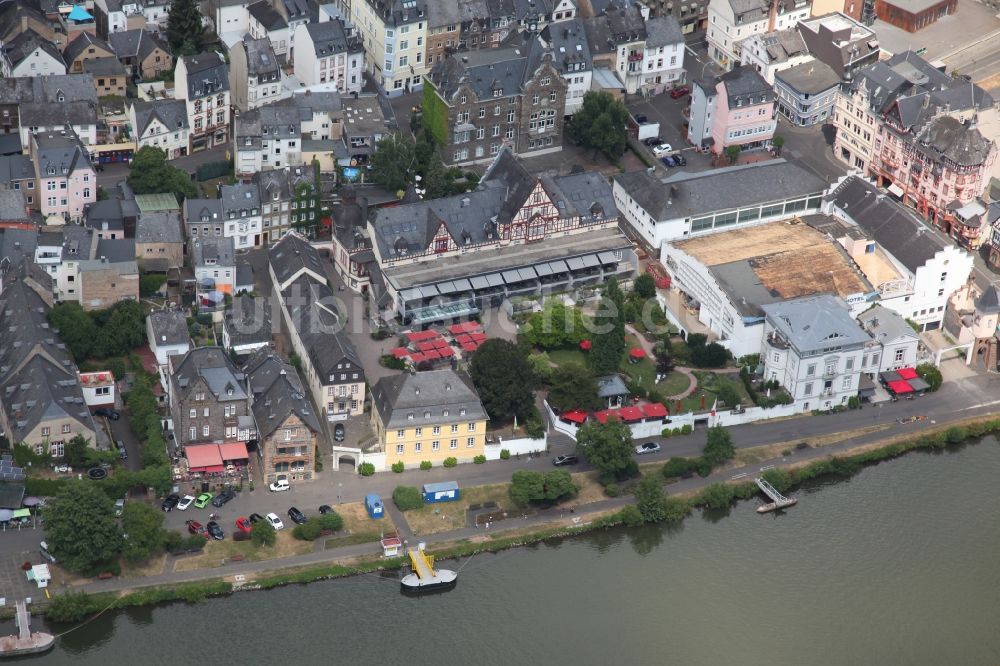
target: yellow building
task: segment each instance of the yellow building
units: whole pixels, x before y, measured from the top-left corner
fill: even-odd
[[[484,454],[487,415],[471,380],[467,375],[447,369],[412,374],[406,373],[380,379],[372,389],[372,426],[385,454],[386,467],[401,461],[408,467],[418,467],[422,461],[429,461],[437,467],[447,458],[454,457],[460,462],[471,462],[475,456]]]
[[[424,59],[426,46],[427,24],[425,0],[354,0],[350,5],[350,20],[355,25],[364,46],[366,69],[390,96],[420,89],[427,65]]]

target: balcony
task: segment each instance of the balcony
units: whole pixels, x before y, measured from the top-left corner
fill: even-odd
[[[641,61],[644,59],[644,54],[636,52],[630,52],[627,59],[631,63]]]
[[[766,341],[769,346],[779,350],[785,350],[789,349],[789,344],[783,337],[774,332],[773,332],[767,337]]]

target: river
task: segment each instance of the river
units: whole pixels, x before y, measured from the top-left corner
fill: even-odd
[[[795,492],[800,504],[781,515],[758,516],[752,503],[742,503],[725,515],[696,513],[679,528],[614,529],[472,559],[453,592],[418,598],[402,597],[395,581],[371,575],[262,592],[246,592],[196,605],[175,604],[108,614],[61,638],[54,652],[40,659],[47,664],[386,664],[596,664],[601,663],[710,665],[861,664],[994,664],[1000,662],[1000,565],[1000,524],[996,514],[1000,448],[993,438],[946,453],[917,453],[867,469],[848,482],[823,483]]]

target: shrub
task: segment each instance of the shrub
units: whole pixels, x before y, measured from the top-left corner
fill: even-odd
[[[55,479],[48,479],[33,477],[28,477],[25,481],[25,493],[36,496],[49,497],[57,495],[61,489],[73,481],[69,480]]]
[[[693,427],[689,424],[684,424],[680,429],[680,434],[685,435],[691,434],[693,431]]]
[[[678,436],[682,434],[682,429],[677,427],[674,427],[672,431],[672,436]]]
[[[358,471],[362,477],[372,476],[375,472],[375,468],[374,464],[367,462],[358,465]]]
[[[696,502],[711,509],[724,509],[729,507],[736,496],[732,487],[723,483],[713,483],[706,487],[697,497]]]
[[[456,457],[447,457],[443,462],[443,466],[447,468],[451,468],[457,466],[458,462]]]
[[[423,470],[429,470],[433,467],[431,461],[426,461],[426,460],[420,462],[420,469]]]
[[[934,365],[930,363],[919,364],[915,369],[917,374],[929,384],[929,392],[937,391],[941,386],[943,382],[943,377],[940,370]]]
[[[683,499],[672,497],[666,497],[663,502],[664,516],[664,521],[668,523],[673,523],[680,522],[690,513],[691,507],[690,503]]]
[[[620,486],[616,483],[612,482],[604,486],[604,493],[609,497],[618,497],[621,493]]]
[[[412,486],[397,486],[393,492],[393,500],[396,506],[402,511],[406,511],[421,508],[423,505],[423,498],[419,489]]]
[[[781,468],[774,468],[766,471],[762,476],[763,479],[774,487],[778,492],[783,493],[789,490],[793,485],[792,475],[788,470]]]
[[[850,396],[847,404],[849,409],[853,410],[857,409],[861,407],[861,403],[860,399],[856,396]]]
[[[251,538],[250,534],[247,533],[240,530],[238,530],[233,533],[232,537],[233,541],[240,542],[250,540]]]
[[[402,359],[398,359],[391,355],[383,355],[380,359],[380,364],[387,368],[397,370],[404,370],[406,367],[406,362]]]
[[[322,514],[315,518],[321,529],[336,532],[343,529],[344,522],[342,516],[335,512],[328,512],[330,513]]]
[[[46,612],[46,618],[52,621],[60,623],[76,623],[81,621],[88,615],[97,610],[91,596],[83,592],[68,592],[63,594],[59,594],[54,596]]]
[[[485,455],[478,455],[474,457],[473,462],[476,464],[482,464],[486,462],[486,458]]]
[[[661,435],[663,438],[667,438],[671,437],[672,433],[672,431],[668,426],[661,431]]]
[[[959,427],[951,427],[946,430],[944,434],[944,439],[947,444],[957,444],[967,439],[968,434],[965,428]]]
[[[510,451],[507,449],[502,449],[500,452],[499,456],[501,460],[509,460],[511,456]]]
[[[619,515],[624,525],[628,527],[638,527],[644,524],[645,521],[638,507],[631,503],[622,509]]]
[[[531,418],[525,424],[525,431],[529,438],[534,439],[542,438],[545,434],[545,428],[541,420],[537,418]]]
[[[391,465],[391,470],[396,473],[401,473],[405,470],[405,465],[402,461],[398,461]]]
[[[276,542],[277,538],[275,529],[267,520],[259,521],[253,525],[251,532],[251,541],[256,547],[267,546],[273,546]]]
[[[296,525],[291,533],[295,539],[306,541],[312,541],[319,537],[320,533],[323,529],[316,518],[309,518],[306,523],[300,525]]]
[[[671,457],[664,465],[662,469],[663,476],[669,479],[679,477],[688,472],[696,470],[701,459],[695,458]]]

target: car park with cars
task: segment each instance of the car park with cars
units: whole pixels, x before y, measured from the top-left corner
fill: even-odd
[[[195,501],[194,506],[199,509],[203,509],[211,502],[213,498],[213,494],[205,492],[199,495]]]
[[[287,479],[278,479],[278,480],[268,485],[272,492],[279,492],[286,491],[290,489],[290,485]]]
[[[252,529],[252,525],[249,520],[245,517],[240,517],[235,520],[235,525],[238,530],[245,533],[250,533]]]
[[[184,522],[189,532],[188,533],[201,535],[207,538],[209,536],[207,532],[200,522],[192,520],[188,520]]]
[[[216,521],[210,521],[206,526],[206,531],[213,539],[218,540],[224,540],[224,533],[222,529]]]
[[[227,488],[222,492],[213,498],[211,503],[214,507],[218,508],[223,506],[231,500],[235,499],[236,495],[235,491],[231,488]]]
[[[178,494],[172,493],[163,500],[161,504],[161,510],[165,512],[170,512],[172,509],[177,507],[180,501],[180,497]]]
[[[674,150],[671,145],[667,143],[662,143],[651,148],[654,156],[659,157],[670,153]]]
[[[294,507],[290,507],[287,513],[289,517],[294,523],[299,524],[303,524],[308,521],[306,517],[298,508]]]
[[[276,514],[272,512],[267,514],[266,519],[271,525],[275,530],[280,530],[284,528],[283,521]]]
[[[182,511],[186,510],[194,503],[196,498],[191,495],[184,495],[179,501],[176,507],[177,509]]]

